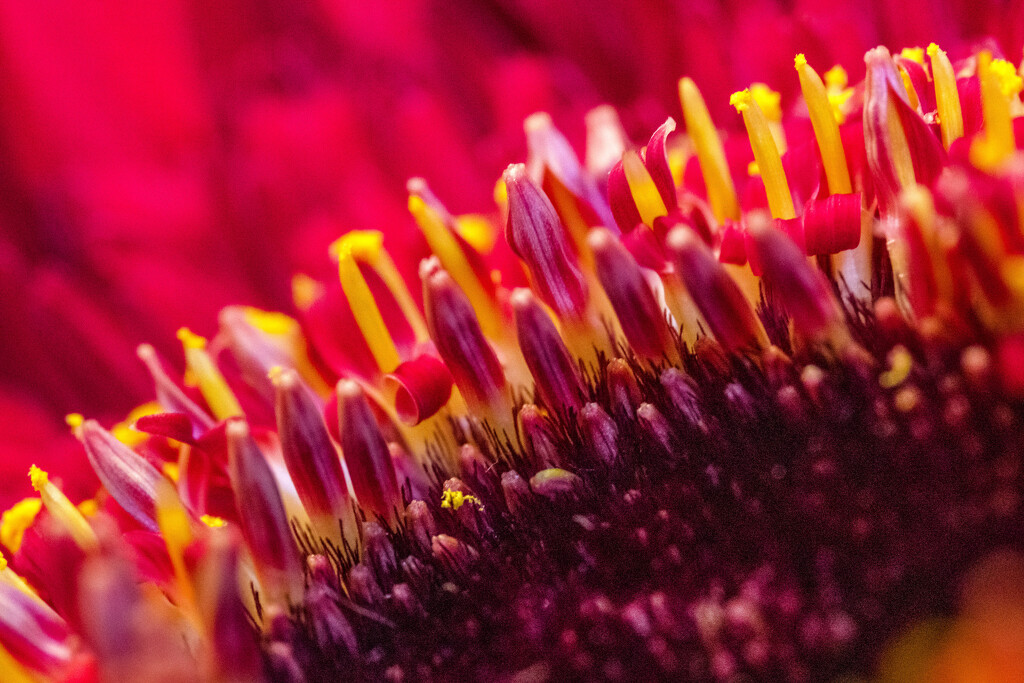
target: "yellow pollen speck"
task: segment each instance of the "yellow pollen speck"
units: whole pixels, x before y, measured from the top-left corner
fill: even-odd
[[[18,552],[25,532],[31,526],[42,507],[41,498],[33,497],[21,500],[0,515],[0,542],[12,552]]]
[[[800,53],[795,56],[794,63],[795,68],[799,70],[803,66],[807,65],[807,59],[803,53]]]
[[[186,327],[182,327],[177,332],[177,337],[186,349],[205,349],[207,341],[204,337],[195,334]]]
[[[465,494],[460,491],[445,490],[442,495],[441,508],[457,510],[465,503],[471,503],[479,508],[483,508],[478,499],[474,496]]]
[[[756,161],[750,161],[747,167],[747,171],[748,175],[752,177],[760,175],[760,172]]]
[[[202,515],[200,519],[206,525],[211,528],[218,528],[226,526],[226,521],[222,518],[210,515]]]
[[[901,51],[900,56],[904,58],[915,62],[924,66],[924,60],[925,50],[920,47],[915,47],[913,48],[903,48]]]
[[[83,415],[79,413],[70,413],[65,416],[65,421],[67,425],[73,429],[80,427],[84,421]]]
[[[32,465],[29,472],[30,480],[33,487],[37,492],[41,492],[44,487],[48,484],[48,474],[44,471],[35,465]]]

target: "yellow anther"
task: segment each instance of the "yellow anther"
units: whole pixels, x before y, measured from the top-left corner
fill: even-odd
[[[152,401],[135,407],[122,422],[118,423],[111,429],[111,433],[120,441],[129,447],[133,447],[142,443],[148,438],[147,434],[134,429],[134,425],[140,418],[164,412],[164,408],[157,402]]]
[[[1014,153],[1016,148],[1009,99],[1004,93],[1001,77],[993,70],[991,54],[987,51],[982,51],[978,56],[978,74],[981,87],[982,109],[984,124],[984,134],[972,142],[970,153],[971,162],[977,167],[984,170],[993,170],[999,167]]]
[[[735,188],[729,170],[721,140],[715,128],[702,96],[693,81],[687,77],[679,80],[679,93],[687,132],[693,142],[707,190],[710,207],[717,220],[738,219],[740,215]]]
[[[488,337],[497,338],[501,336],[503,328],[499,311],[496,303],[480,281],[462,248],[436,211],[432,208],[419,195],[411,194],[408,201],[408,208],[422,232],[431,250],[438,258],[443,266],[470,301],[480,322],[481,328]]]
[[[80,427],[84,423],[84,418],[82,414],[78,413],[70,413],[65,416],[65,423],[74,430]]]
[[[496,183],[493,192],[493,197],[496,205],[501,209],[506,208],[508,203],[508,193],[506,184],[504,182],[503,178],[499,178]]]
[[[37,492],[41,493],[45,487],[49,484],[48,478],[48,474],[40,468],[35,465],[31,465],[29,474],[32,487]]]
[[[768,122],[760,108],[747,89],[733,94],[730,99],[730,104],[736,108],[742,115],[755,158],[765,186],[770,212],[774,218],[785,219],[795,218],[795,210],[779,152],[768,126]]]
[[[12,552],[17,552],[20,548],[25,532],[31,526],[42,507],[41,498],[33,497],[21,500],[0,515],[0,542]]]
[[[747,166],[747,172],[748,176],[752,177],[760,175],[760,171],[756,161],[750,161]]]
[[[297,333],[300,329],[297,321],[289,316],[280,312],[266,311],[252,307],[244,307],[244,316],[246,321],[255,328],[271,336],[285,336]]]
[[[226,521],[219,517],[211,515],[202,515],[200,519],[207,527],[214,528],[220,528],[226,526]]]
[[[911,48],[903,48],[900,53],[901,57],[917,63],[923,66],[924,62],[925,51],[924,48],[918,47]]]
[[[487,254],[492,251],[497,241],[498,234],[493,224],[486,217],[476,214],[467,214],[456,217],[456,225],[459,235],[471,246],[482,254]]]
[[[795,61],[802,93],[805,100],[825,170],[829,190],[830,194],[846,194],[852,192],[852,185],[838,124],[824,84],[816,72],[800,54]]]
[[[352,255],[356,260],[369,264],[373,264],[381,253],[383,249],[383,235],[380,231],[370,230],[351,230],[336,240],[329,246],[329,254],[336,259],[340,253],[344,251]]]
[[[633,198],[643,222],[649,226],[653,226],[654,219],[667,215],[667,209],[661,197],[653,180],[636,151],[628,150],[623,155],[622,161],[624,173]]]
[[[180,328],[177,335],[183,346],[187,368],[194,378],[203,397],[216,419],[221,420],[244,414],[241,407],[229,386],[206,349],[206,340],[202,337],[194,334],[187,328]]]
[[[445,490],[442,494],[441,508],[459,510],[463,504],[469,503],[479,508],[483,508],[479,501],[475,496],[466,494],[460,491],[454,490]]]
[[[824,80],[827,88],[831,90],[840,90],[845,89],[848,85],[848,75],[845,69],[839,65],[835,65],[824,74]]]
[[[991,73],[998,81],[1003,95],[1008,98],[1012,98],[1019,94],[1024,86],[1024,80],[1017,71],[1017,68],[1009,61],[1001,59],[993,59],[990,66]]]
[[[336,254],[338,260],[339,274],[342,289],[358,326],[370,350],[381,373],[391,372],[400,364],[401,360],[394,342],[368,285],[365,280],[351,251],[343,247]]]
[[[94,499],[87,499],[82,501],[77,505],[77,509],[81,512],[83,516],[87,518],[95,516],[99,510],[99,503]]]
[[[934,42],[927,47],[927,54],[930,60],[932,75],[935,86],[938,120],[943,144],[947,151],[952,143],[964,135],[964,128],[962,112],[956,81],[956,77],[951,63],[945,52],[938,47]]]
[[[86,551],[94,550],[98,545],[97,537],[86,519],[57,486],[49,481],[47,473],[36,466],[32,464],[29,474],[32,486],[40,495],[41,503],[45,506],[52,517],[61,523],[69,534],[79,547]]]
[[[749,89],[751,95],[753,99],[763,111],[767,119],[774,122],[781,121],[782,117],[781,102],[781,94],[771,88],[766,84],[757,82],[752,84]]]

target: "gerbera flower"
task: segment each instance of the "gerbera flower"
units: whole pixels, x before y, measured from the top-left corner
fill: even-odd
[[[1020,678],[1024,608],[1015,590],[1023,574],[1020,445],[1024,403],[1024,238],[1020,67],[985,47],[956,61],[934,44],[895,55],[882,46],[865,54],[866,79],[852,87],[841,68],[820,75],[802,53],[794,58],[801,102],[785,110],[770,87],[756,83],[729,98],[745,135],[722,136],[695,79],[678,82],[685,134],[669,118],[638,148],[609,107],[590,111],[584,162],[544,113],[526,119],[528,158],[501,174],[493,215],[454,215],[421,178],[407,183],[409,212],[432,255],[419,264],[420,301],[390,254],[392,233],[349,232],[330,246],[337,280],[293,279],[298,318],[248,307],[222,309],[213,340],[179,329],[185,372],[176,371],[148,344],[136,350],[154,385],[154,401],[111,428],[76,414],[67,419],[102,487],[79,506],[38,466],[29,475],[37,495],[11,507],[0,524],[6,559],[0,571],[0,665],[8,680],[83,680],[588,679],[814,679],[878,673],[896,679]]]

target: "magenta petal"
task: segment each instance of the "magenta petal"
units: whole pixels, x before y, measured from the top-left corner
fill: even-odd
[[[593,230],[588,241],[594,253],[598,277],[610,301],[630,346],[640,354],[649,358],[657,358],[664,354],[670,343],[669,332],[664,314],[636,261],[617,239],[606,230]]]
[[[636,228],[622,236],[621,243],[637,262],[641,266],[659,273],[665,270],[665,259],[662,247],[653,229],[643,224],[638,224]],[[667,217],[659,217],[655,222],[656,224]]]
[[[449,400],[453,383],[452,375],[445,364],[438,358],[431,355],[423,354],[400,365],[386,379],[395,387],[395,409],[400,420],[409,425],[415,425],[437,413]]]
[[[136,430],[155,436],[170,438],[183,443],[194,444],[192,423],[187,415],[180,413],[163,413],[140,417],[134,425]]]
[[[584,388],[578,365],[570,354],[550,317],[528,289],[516,289],[512,295],[511,300],[515,315],[518,342],[527,365],[535,381],[538,393],[543,403],[552,410],[578,409],[582,404]]]
[[[343,455],[357,501],[366,509],[387,518],[393,518],[395,507],[401,504],[401,497],[389,449],[360,386],[353,380],[341,380],[337,386],[339,428]]]
[[[230,462],[230,479],[240,510],[238,516],[240,527],[265,588],[273,594],[296,593],[290,597],[296,598],[298,591],[294,586],[301,580],[302,572],[298,550],[292,535],[287,515],[271,469],[264,455],[250,434],[248,426],[242,420],[232,420],[227,430]]]
[[[7,582],[0,582],[0,643],[16,660],[34,670],[54,675],[58,669],[70,659],[69,629],[63,619],[38,599],[30,597],[20,589]]]
[[[678,200],[674,181],[668,161],[667,146],[668,135],[676,129],[676,122],[670,116],[655,132],[648,143],[644,156],[645,166],[669,212],[678,208]]]
[[[719,255],[719,260],[723,263],[738,265],[743,265],[747,263],[748,257],[744,232],[739,224],[731,220],[726,222],[721,233],[721,241]]]
[[[696,234],[684,227],[678,227],[669,235],[668,246],[678,275],[720,344],[728,350],[752,349],[760,346],[759,324],[745,297],[730,275]]]
[[[421,266],[426,318],[431,337],[441,358],[450,371],[455,383],[472,407],[484,407],[499,399],[505,393],[506,383],[504,373],[499,360],[485,338],[470,302],[448,273],[441,268],[436,258],[425,260]]]
[[[275,407],[284,461],[302,504],[311,515],[323,519],[332,517],[338,519],[346,514],[350,504],[340,459],[328,432],[322,416],[309,389],[303,385],[294,370],[286,370],[275,379],[276,392]]]
[[[575,318],[582,316],[587,302],[588,294],[586,282],[566,232],[549,200],[527,175],[523,164],[513,164],[503,174],[508,193],[508,219],[505,238],[513,249],[527,265],[533,277],[534,287],[542,299],[561,316]]]
[[[159,529],[155,516],[156,485],[162,476],[146,459],[123,444],[93,420],[86,420],[81,427],[81,438],[89,460],[104,487],[130,515],[147,529],[155,532]]]
[[[825,199],[808,204],[802,217],[805,253],[809,255],[833,254],[857,247],[861,236],[861,194],[834,194]]]
[[[638,225],[643,223],[629,187],[621,161],[618,161],[609,173],[608,182],[608,198],[612,213],[622,232],[627,232],[632,230]]]

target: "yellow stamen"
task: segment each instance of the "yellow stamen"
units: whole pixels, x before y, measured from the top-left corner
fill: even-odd
[[[351,251],[343,247],[336,254],[338,261],[340,283],[357,325],[373,356],[380,372],[387,373],[395,369],[401,362],[399,354],[370,289],[363,276]]]
[[[815,70],[808,64],[803,54],[798,54],[795,60],[795,67],[797,71],[802,93],[805,100],[825,170],[829,190],[830,194],[846,194],[852,192],[852,185],[838,124],[829,101],[825,86]]]
[[[187,368],[193,376],[204,399],[216,419],[222,420],[244,414],[241,407],[229,386],[206,349],[206,340],[183,327],[179,329],[177,335],[183,346]]]
[[[914,109],[919,109],[920,105],[920,102],[911,78],[908,72],[902,65],[898,65],[898,69],[900,73],[905,89],[908,95],[910,106]]]
[[[764,113],[780,154],[787,150],[787,143],[782,125],[781,94],[773,90],[766,84],[757,82],[752,84],[749,89],[752,97]]]
[[[964,129],[962,113],[955,73],[947,54],[932,42],[926,50],[930,60],[933,80],[935,85],[938,118],[943,144],[947,151],[953,142],[964,135]]]
[[[47,473],[36,466],[32,464],[29,474],[32,486],[39,494],[42,503],[53,517],[61,523],[79,547],[86,551],[92,551],[98,547],[98,541],[95,533],[83,515],[58,487],[49,481]]]
[[[161,535],[165,541],[179,591],[182,605],[188,614],[195,617],[195,594],[193,585],[185,564],[184,553],[193,540],[192,527],[187,513],[171,482],[161,479],[157,484],[156,499],[156,519]]]
[[[20,548],[25,532],[31,526],[42,507],[41,499],[34,497],[21,500],[0,515],[0,542],[12,552],[17,552]]]
[[[730,99],[730,103],[742,115],[755,158],[765,186],[770,212],[774,218],[785,219],[795,218],[795,210],[778,149],[768,127],[768,123],[762,111],[747,89],[733,94]]]
[[[501,335],[503,327],[497,305],[477,277],[460,245],[448,229],[441,217],[419,196],[411,194],[408,201],[408,208],[421,230],[431,250],[439,259],[442,265],[470,300],[480,322],[483,331],[488,337],[496,338]]]
[[[1016,148],[1009,99],[1004,93],[1001,76],[993,70],[991,55],[988,51],[982,51],[978,56],[978,75],[980,80],[984,126],[984,134],[972,142],[970,153],[971,163],[983,170],[994,170],[1003,164],[1014,152]]]
[[[667,209],[661,197],[653,180],[636,151],[630,150],[624,153],[622,160],[624,173],[629,187],[642,221],[649,226],[653,226],[654,219],[667,215]]]
[[[429,337],[426,325],[413,298],[393,261],[387,251],[383,247],[383,234],[378,231],[351,231],[331,245],[331,253],[335,255],[348,248],[356,260],[369,266],[375,271],[394,298],[404,316],[411,326],[417,342],[426,341]]]
[[[894,98],[889,98],[885,124],[890,143],[889,150],[896,177],[901,187],[906,188],[914,185],[916,181],[910,149]]]
[[[682,78],[679,82],[679,93],[687,131],[694,144],[700,167],[707,189],[709,204],[717,220],[738,219],[740,215],[735,189],[726,160],[724,149],[701,94],[692,80],[688,78]]]

